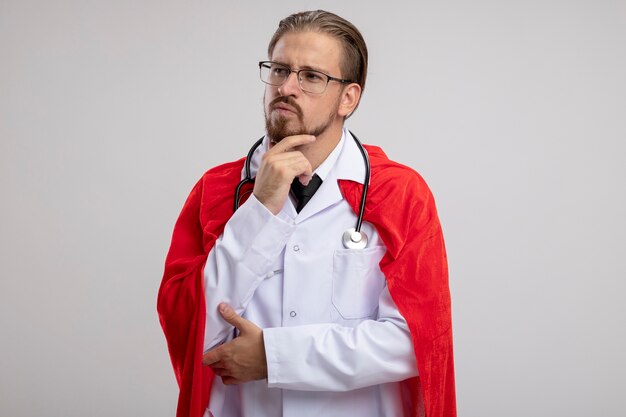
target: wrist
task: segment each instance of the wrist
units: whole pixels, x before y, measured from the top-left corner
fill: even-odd
[[[256,199],[271,212],[275,216],[279,214],[282,209],[284,205],[285,201],[280,202],[275,199],[271,198],[266,198],[261,194],[253,193]]]

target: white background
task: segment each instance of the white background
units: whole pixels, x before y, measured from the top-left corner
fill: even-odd
[[[421,171],[435,193],[448,247],[453,305],[459,416],[471,417],[564,416],[623,416],[626,363],[625,265],[626,1],[346,1],[254,2],[174,1],[0,0],[0,416],[173,416],[178,392],[154,306],[173,225],[189,189],[208,167],[240,157],[263,132],[261,97],[263,90],[256,67],[279,20],[292,12],[315,8],[329,9],[351,20],[363,33],[370,49],[370,71],[363,102],[348,126],[365,142],[383,146],[389,156]]]

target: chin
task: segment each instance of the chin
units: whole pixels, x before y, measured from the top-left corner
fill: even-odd
[[[270,138],[273,143],[278,143],[284,138],[290,136],[301,135],[306,134],[310,134],[308,129],[301,125],[295,126],[290,126],[289,121],[282,118],[280,118],[268,123],[266,121],[266,133]]]

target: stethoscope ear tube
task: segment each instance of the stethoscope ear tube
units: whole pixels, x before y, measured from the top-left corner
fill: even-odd
[[[234,205],[234,212],[239,208],[240,202],[241,196],[240,198],[240,193],[241,189],[245,184],[250,183],[254,183],[254,179],[250,178],[245,178],[236,186]]]
[[[237,185],[235,193],[234,206],[233,213],[239,208],[240,202],[240,192],[242,187],[247,183],[254,182],[254,180],[251,175],[251,162],[252,156],[256,150],[261,144],[263,142],[264,136],[263,136],[254,143],[250,149],[246,158],[245,165],[245,178]]]
[[[265,136],[263,136],[256,141],[249,151],[247,157],[246,156],[245,169],[245,179],[252,180],[250,163],[251,164],[252,157],[257,148],[262,144],[264,137]]]

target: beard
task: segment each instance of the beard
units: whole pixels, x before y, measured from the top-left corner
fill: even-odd
[[[317,126],[310,128],[306,128],[303,118],[303,112],[301,108],[291,96],[281,96],[271,101],[265,110],[265,120],[266,132],[272,143],[277,143],[286,137],[297,135],[311,135],[317,137],[326,131],[335,120],[338,114],[336,114],[339,104],[339,99],[326,119]],[[272,115],[272,111],[277,103],[284,103],[289,105],[295,110],[297,117],[297,122],[296,126],[288,126],[290,118],[280,115]]]

